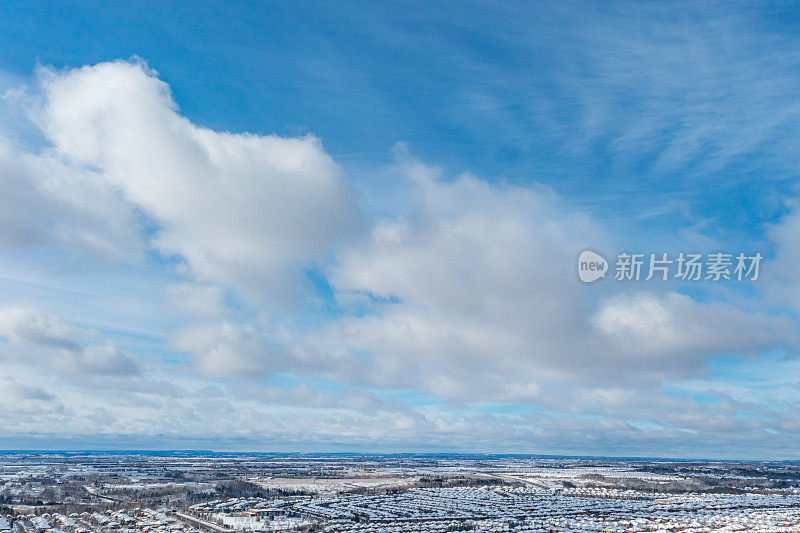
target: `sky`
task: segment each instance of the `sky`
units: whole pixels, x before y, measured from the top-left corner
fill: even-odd
[[[795,3],[645,2],[134,2],[130,3],[6,1],[0,9],[0,449],[204,449],[226,451],[467,452],[667,457],[787,459],[800,452],[800,189],[800,10]],[[605,277],[586,283],[579,276],[579,255],[587,249],[606,260]],[[679,254],[698,254],[705,269],[698,281],[677,276]],[[643,255],[641,279],[618,279],[624,253]],[[706,279],[712,254],[730,254],[727,279]],[[670,260],[666,278],[647,279],[652,255]],[[760,267],[739,279],[734,270],[739,253]]]

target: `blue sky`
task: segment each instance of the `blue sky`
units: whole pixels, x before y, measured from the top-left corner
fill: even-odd
[[[698,3],[334,3],[90,3],[7,2],[0,13],[0,219],[0,391],[6,398],[3,447],[85,447],[307,450],[440,451],[445,441],[456,451],[717,457],[792,457],[797,451],[798,410],[797,307],[800,303],[797,170],[800,166],[800,40],[798,8],[792,4]],[[588,247],[612,260],[619,251],[763,253],[765,259],[756,282],[578,282],[575,260]]]

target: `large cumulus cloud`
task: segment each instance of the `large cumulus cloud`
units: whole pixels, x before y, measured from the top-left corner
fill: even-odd
[[[289,301],[303,281],[302,270],[314,262],[324,263],[335,247],[350,237],[360,223],[354,193],[339,168],[313,136],[286,138],[271,135],[235,134],[198,127],[179,114],[168,86],[142,63],[118,61],[62,72],[42,70],[38,78],[42,96],[35,108],[36,120],[60,158],[94,171],[134,209],[144,213],[157,226],[152,242],[161,253],[181,257],[191,274],[201,280],[223,283],[262,303]]]

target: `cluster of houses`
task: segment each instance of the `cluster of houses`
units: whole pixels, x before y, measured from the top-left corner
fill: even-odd
[[[475,487],[417,488],[391,493],[331,493],[281,500],[264,500],[257,498],[239,498],[212,501],[193,506],[189,511],[235,531],[300,531],[305,524],[317,524],[327,532],[372,532],[379,533],[479,531],[493,532],[522,531],[604,532],[609,531],[680,531],[684,533],[696,533],[716,531],[800,531],[800,496],[796,494],[692,494],[650,493],[602,488],[579,488],[555,491],[546,487],[531,485],[517,486],[498,485]]]
[[[146,508],[136,508],[131,510],[115,510],[62,514],[56,512],[39,514],[18,513],[13,516],[0,517],[0,532],[9,531],[32,533],[48,532],[53,533],[61,533],[119,532],[126,533],[140,532],[157,533],[169,533],[196,532],[200,530],[191,524],[183,523],[175,517],[168,515],[165,511]]]
[[[222,532],[422,533],[534,531],[591,532],[668,532],[696,533],[716,531],[800,531],[800,466],[794,463],[700,462],[503,457],[452,457],[284,456],[233,454],[222,456],[183,454],[45,454],[9,454],[0,464],[0,533]]]

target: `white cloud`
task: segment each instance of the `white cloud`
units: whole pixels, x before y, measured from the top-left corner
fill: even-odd
[[[672,292],[664,294],[640,292],[632,294],[621,294],[603,301],[592,318],[592,323],[601,335],[610,341],[617,352],[629,358],[631,363],[639,367],[650,365],[655,361],[669,361],[675,372],[692,373],[710,356],[722,354],[757,354],[778,346],[795,346],[798,340],[795,328],[786,317],[772,316],[757,312],[745,312],[725,303],[700,303],[685,295]]]
[[[420,208],[407,216],[377,224],[368,243],[341,254],[330,275],[342,302],[358,301],[358,294],[378,299],[366,314],[341,318],[298,342],[291,352],[296,360],[317,358],[319,371],[332,378],[387,387],[418,387],[448,397],[511,401],[535,401],[542,385],[555,380],[589,383],[638,383],[637,387],[649,386],[665,378],[683,377],[701,371],[708,359],[722,354],[745,355],[797,344],[796,328],[788,319],[740,309],[728,303],[700,303],[685,295],[655,291],[629,293],[630,287],[606,283],[604,287],[580,285],[573,267],[579,251],[588,247],[603,249],[607,240],[597,222],[560,206],[557,198],[546,191],[490,184],[469,175],[448,182],[435,170],[407,158],[401,164],[418,189]],[[613,297],[602,297],[607,291],[619,292]]]
[[[139,225],[131,208],[112,191],[97,173],[62,160],[48,150],[35,154],[27,151],[9,140],[0,131],[0,188],[4,192],[0,197],[0,248],[14,249],[53,244],[61,245],[73,253],[132,261],[140,257],[144,248]]]
[[[187,281],[171,285],[165,296],[172,307],[195,322],[171,332],[168,348],[190,353],[202,377],[180,374],[186,366],[165,362],[155,371],[100,335],[29,307],[11,306],[0,309],[0,356],[21,375],[0,382],[0,393],[23,403],[31,413],[60,413],[61,419],[39,419],[14,427],[21,432],[50,427],[56,432],[206,437],[213,426],[214,438],[331,442],[442,443],[469,448],[542,442],[550,446],[603,446],[603,442],[680,443],[686,431],[701,431],[707,418],[719,443],[736,429],[753,433],[762,427],[791,429],[790,413],[767,412],[763,421],[737,422],[737,404],[726,400],[709,407],[668,397],[658,382],[699,374],[710,357],[721,354],[746,355],[797,343],[792,322],[721,302],[704,304],[685,295],[652,291],[632,293],[610,282],[589,287],[579,284],[573,265],[582,248],[612,249],[601,222],[566,206],[549,190],[491,183],[467,174],[450,179],[404,154],[398,166],[404,200],[393,211],[404,215],[378,221],[363,240],[356,239],[361,223],[356,195],[317,139],[224,133],[199,127],[180,115],[166,84],[140,63],[113,62],[65,72],[41,71],[35,119],[53,145],[33,153],[0,139],[0,186],[10,193],[0,197],[0,247],[58,243],[64,248],[135,260],[144,252],[144,226],[155,229],[150,243],[165,255],[176,255],[186,264]],[[522,402],[565,415],[499,416],[460,412],[455,403],[416,409],[351,385],[426,391],[467,402]],[[305,268],[317,265],[327,275],[344,314],[334,319],[296,315],[282,323],[272,311],[278,302],[300,300]],[[330,378],[345,390],[324,393],[302,383],[289,387],[258,385],[277,371]],[[796,220],[789,217],[777,232],[788,269],[792,263]],[[240,315],[225,304],[236,291],[253,305]],[[638,429],[632,419],[662,422],[662,432]],[[227,390],[206,387],[205,377],[230,378]],[[45,376],[49,384],[38,383],[34,374],[45,368],[65,376]],[[102,396],[109,410],[95,408]],[[479,431],[491,436],[476,440]]]
[[[527,376],[553,373],[553,363],[563,352],[575,353],[583,339],[572,333],[584,323],[581,290],[572,266],[579,250],[605,241],[597,225],[586,217],[563,209],[552,193],[511,186],[493,186],[467,174],[447,183],[436,171],[408,158],[400,163],[417,188],[420,201],[419,209],[406,217],[377,224],[367,245],[343,254],[330,276],[343,301],[359,293],[397,301],[377,306],[374,313],[360,318],[345,318],[328,328],[318,348],[343,346],[374,354],[372,380],[383,385],[428,382],[428,388],[440,390],[450,382],[465,384],[479,376],[492,388],[509,375]],[[343,372],[370,371],[369,367],[343,370]]]
[[[788,205],[788,212],[779,221],[768,228],[768,236],[776,248],[775,257],[761,268],[770,270],[771,275],[761,279],[767,287],[767,292],[774,302],[784,305],[788,305],[795,309],[800,309],[800,209],[796,201],[791,201]]]
[[[10,342],[0,345],[0,357],[14,363],[47,367],[67,374],[84,375],[134,375],[140,373],[140,368],[134,356],[98,336],[96,333],[64,323],[57,317],[43,313],[31,307],[9,305],[0,309],[0,338],[5,337]]]
[[[239,290],[246,297],[264,303],[286,302],[297,295],[303,280],[303,269],[314,263],[324,263],[335,247],[353,235],[360,221],[354,193],[337,166],[314,137],[293,138],[219,132],[196,126],[178,113],[168,86],[142,64],[118,61],[62,72],[43,70],[39,76],[43,95],[36,119],[62,158],[95,170],[115,190],[154,221],[158,228],[153,244],[163,253],[179,255],[198,280],[216,282]]]
[[[81,337],[86,337],[85,333],[79,329],[63,323],[57,317],[41,313],[34,308],[21,306],[6,306],[0,310],[0,334],[6,337],[14,343],[27,343],[43,345],[68,350],[78,350],[81,343]]]
[[[13,413],[21,419],[23,414],[27,417],[53,413],[64,413],[64,407],[55,397],[40,386],[23,383],[12,377],[5,376],[0,378],[0,412]],[[0,415],[0,421],[4,417]]]
[[[169,303],[177,310],[191,316],[202,317],[215,317],[223,315],[226,307],[224,290],[220,287],[211,285],[203,285],[192,283],[171,284],[166,291],[166,296]]]
[[[4,398],[13,402],[21,400],[35,400],[48,402],[54,399],[53,395],[47,392],[40,387],[26,385],[15,380],[9,377],[0,378],[0,397]]]
[[[196,367],[206,376],[221,377],[257,378],[267,376],[274,370],[280,368],[278,350],[269,344],[268,339],[251,324],[242,324],[225,320],[217,322],[208,322],[196,323],[176,331],[169,342],[173,348],[193,354]]]

